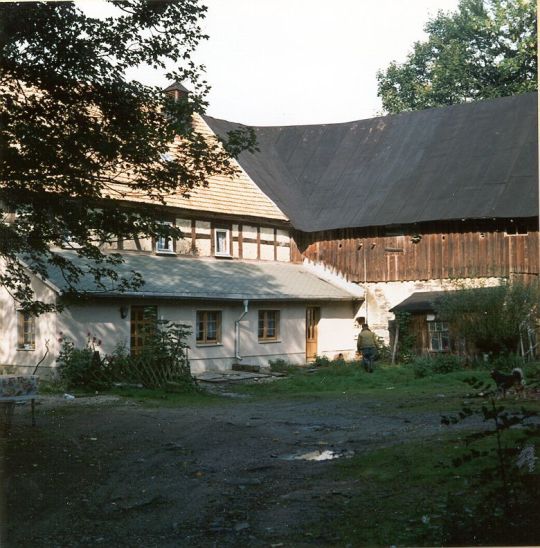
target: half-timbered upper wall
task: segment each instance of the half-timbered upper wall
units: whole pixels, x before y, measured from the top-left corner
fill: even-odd
[[[140,238],[126,239],[101,247],[110,250],[120,250],[150,252],[158,254],[171,254],[204,257],[227,257],[231,258],[288,262],[291,258],[291,240],[289,228],[285,226],[272,226],[253,221],[241,222],[234,220],[180,216],[176,214],[168,214],[163,216],[163,222],[169,222],[181,230],[182,237],[172,242],[168,250],[159,249],[155,240],[151,238]]]
[[[332,266],[355,282],[369,282],[488,277],[506,277],[517,274],[539,276],[538,238],[538,221],[535,217],[518,220],[497,220],[457,221],[361,229],[347,229],[310,233],[297,232],[294,238],[298,249],[293,245],[292,261],[300,261],[305,258]]]

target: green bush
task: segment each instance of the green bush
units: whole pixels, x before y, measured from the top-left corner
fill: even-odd
[[[400,363],[411,363],[415,357],[416,337],[415,333],[411,331],[411,324],[410,326],[411,316],[409,312],[397,312],[395,316],[396,329],[398,329],[399,333],[397,349],[396,361]],[[385,359],[391,358],[392,354],[391,350],[387,348],[387,355]]]
[[[455,475],[467,477],[473,464],[476,472],[468,478],[466,491],[461,490],[449,496],[442,523],[443,545],[469,545],[472,538],[475,545],[537,545],[540,531],[537,500],[540,487],[540,475],[537,471],[535,442],[540,434],[540,426],[529,419],[538,415],[535,410],[522,407],[518,410],[505,409],[492,393],[487,403],[484,399],[479,407],[465,402],[456,416],[442,416],[441,424],[450,425],[461,423],[472,416],[482,417],[482,424],[491,426],[464,436],[463,442],[467,452],[451,460]],[[470,378],[464,381],[479,392],[479,396],[484,394],[486,386],[482,380]]]
[[[60,340],[61,344],[61,350],[57,359],[58,371],[61,379],[69,389],[78,388],[84,388],[93,390],[107,388],[111,384],[110,380],[105,372],[98,348],[102,342],[93,337],[89,332],[84,349],[76,348],[73,341],[61,334]]]
[[[460,370],[464,368],[464,360],[459,356],[452,354],[439,354],[441,355],[419,357],[413,360],[412,365],[415,378],[421,378],[435,374],[444,374]]]
[[[496,286],[476,288],[457,286],[458,291],[447,291],[435,301],[436,311],[441,320],[449,323],[453,337],[463,339],[466,343],[470,354],[490,353],[508,355],[521,347],[530,358],[534,351],[534,336],[537,321],[540,315],[540,287],[537,283],[525,284],[515,281]]]
[[[517,367],[524,367],[524,359],[520,356],[516,354],[502,354],[496,356],[490,360],[488,360],[488,364],[490,369],[497,369],[497,370],[510,372],[511,370]]]
[[[289,373],[297,369],[297,367],[289,362],[281,358],[278,358],[274,360],[269,360],[269,364],[271,372],[284,373]]]
[[[117,347],[118,354],[112,356],[111,373],[118,377],[121,373],[126,380],[142,384],[146,388],[164,388],[174,386],[177,391],[188,391],[197,388],[196,379],[191,375],[191,371],[187,353],[188,346],[185,340],[190,331],[186,326],[165,320],[161,320],[157,327],[152,326],[146,335],[144,345],[141,352],[135,356],[126,356],[122,349]]]
[[[314,361],[312,364],[313,366],[318,367],[327,367],[331,365],[332,365],[332,361],[326,356],[322,356],[316,355]]]
[[[61,337],[61,350],[57,360],[60,377],[65,383],[67,388],[80,388],[93,390],[109,388],[113,382],[137,383],[146,388],[173,388],[177,391],[187,391],[196,388],[196,381],[192,375],[187,354],[187,345],[185,341],[188,331],[184,326],[166,321],[162,321],[146,333],[144,347],[138,355],[130,355],[124,344],[118,344],[112,354],[101,357],[98,348],[102,342],[89,334],[84,348],[76,348],[73,342],[65,336]]]

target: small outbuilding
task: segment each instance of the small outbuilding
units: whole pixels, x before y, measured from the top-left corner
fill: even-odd
[[[430,291],[428,292],[415,292],[403,301],[389,310],[397,316],[404,313],[408,314],[408,334],[413,336],[415,341],[414,348],[416,354],[440,353],[449,352],[452,348],[452,342],[448,323],[437,317],[436,308],[436,302],[444,295],[445,291]],[[400,336],[397,326],[398,320],[394,320],[392,343]]]

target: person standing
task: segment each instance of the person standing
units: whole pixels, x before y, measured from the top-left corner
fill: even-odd
[[[361,331],[358,336],[357,343],[357,349],[359,353],[362,353],[362,362],[366,371],[372,373],[374,368],[374,361],[376,356],[377,344],[375,335],[369,328],[368,324],[363,323]]]

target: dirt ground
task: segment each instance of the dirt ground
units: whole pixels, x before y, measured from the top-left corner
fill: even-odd
[[[1,480],[7,495],[7,545],[40,547],[117,546],[141,547],[206,546],[270,546],[341,545],[331,526],[334,515],[360,487],[355,482],[336,480],[332,468],[339,458],[417,437],[435,435],[441,430],[439,413],[395,412],[377,402],[346,398],[263,402],[244,398],[224,398],[215,405],[174,408],[151,408],[111,396],[70,400],[48,397],[37,408],[37,426],[31,426],[29,405],[16,409],[9,435],[4,436],[4,476]],[[313,524],[328,524],[323,533],[314,534]]]

